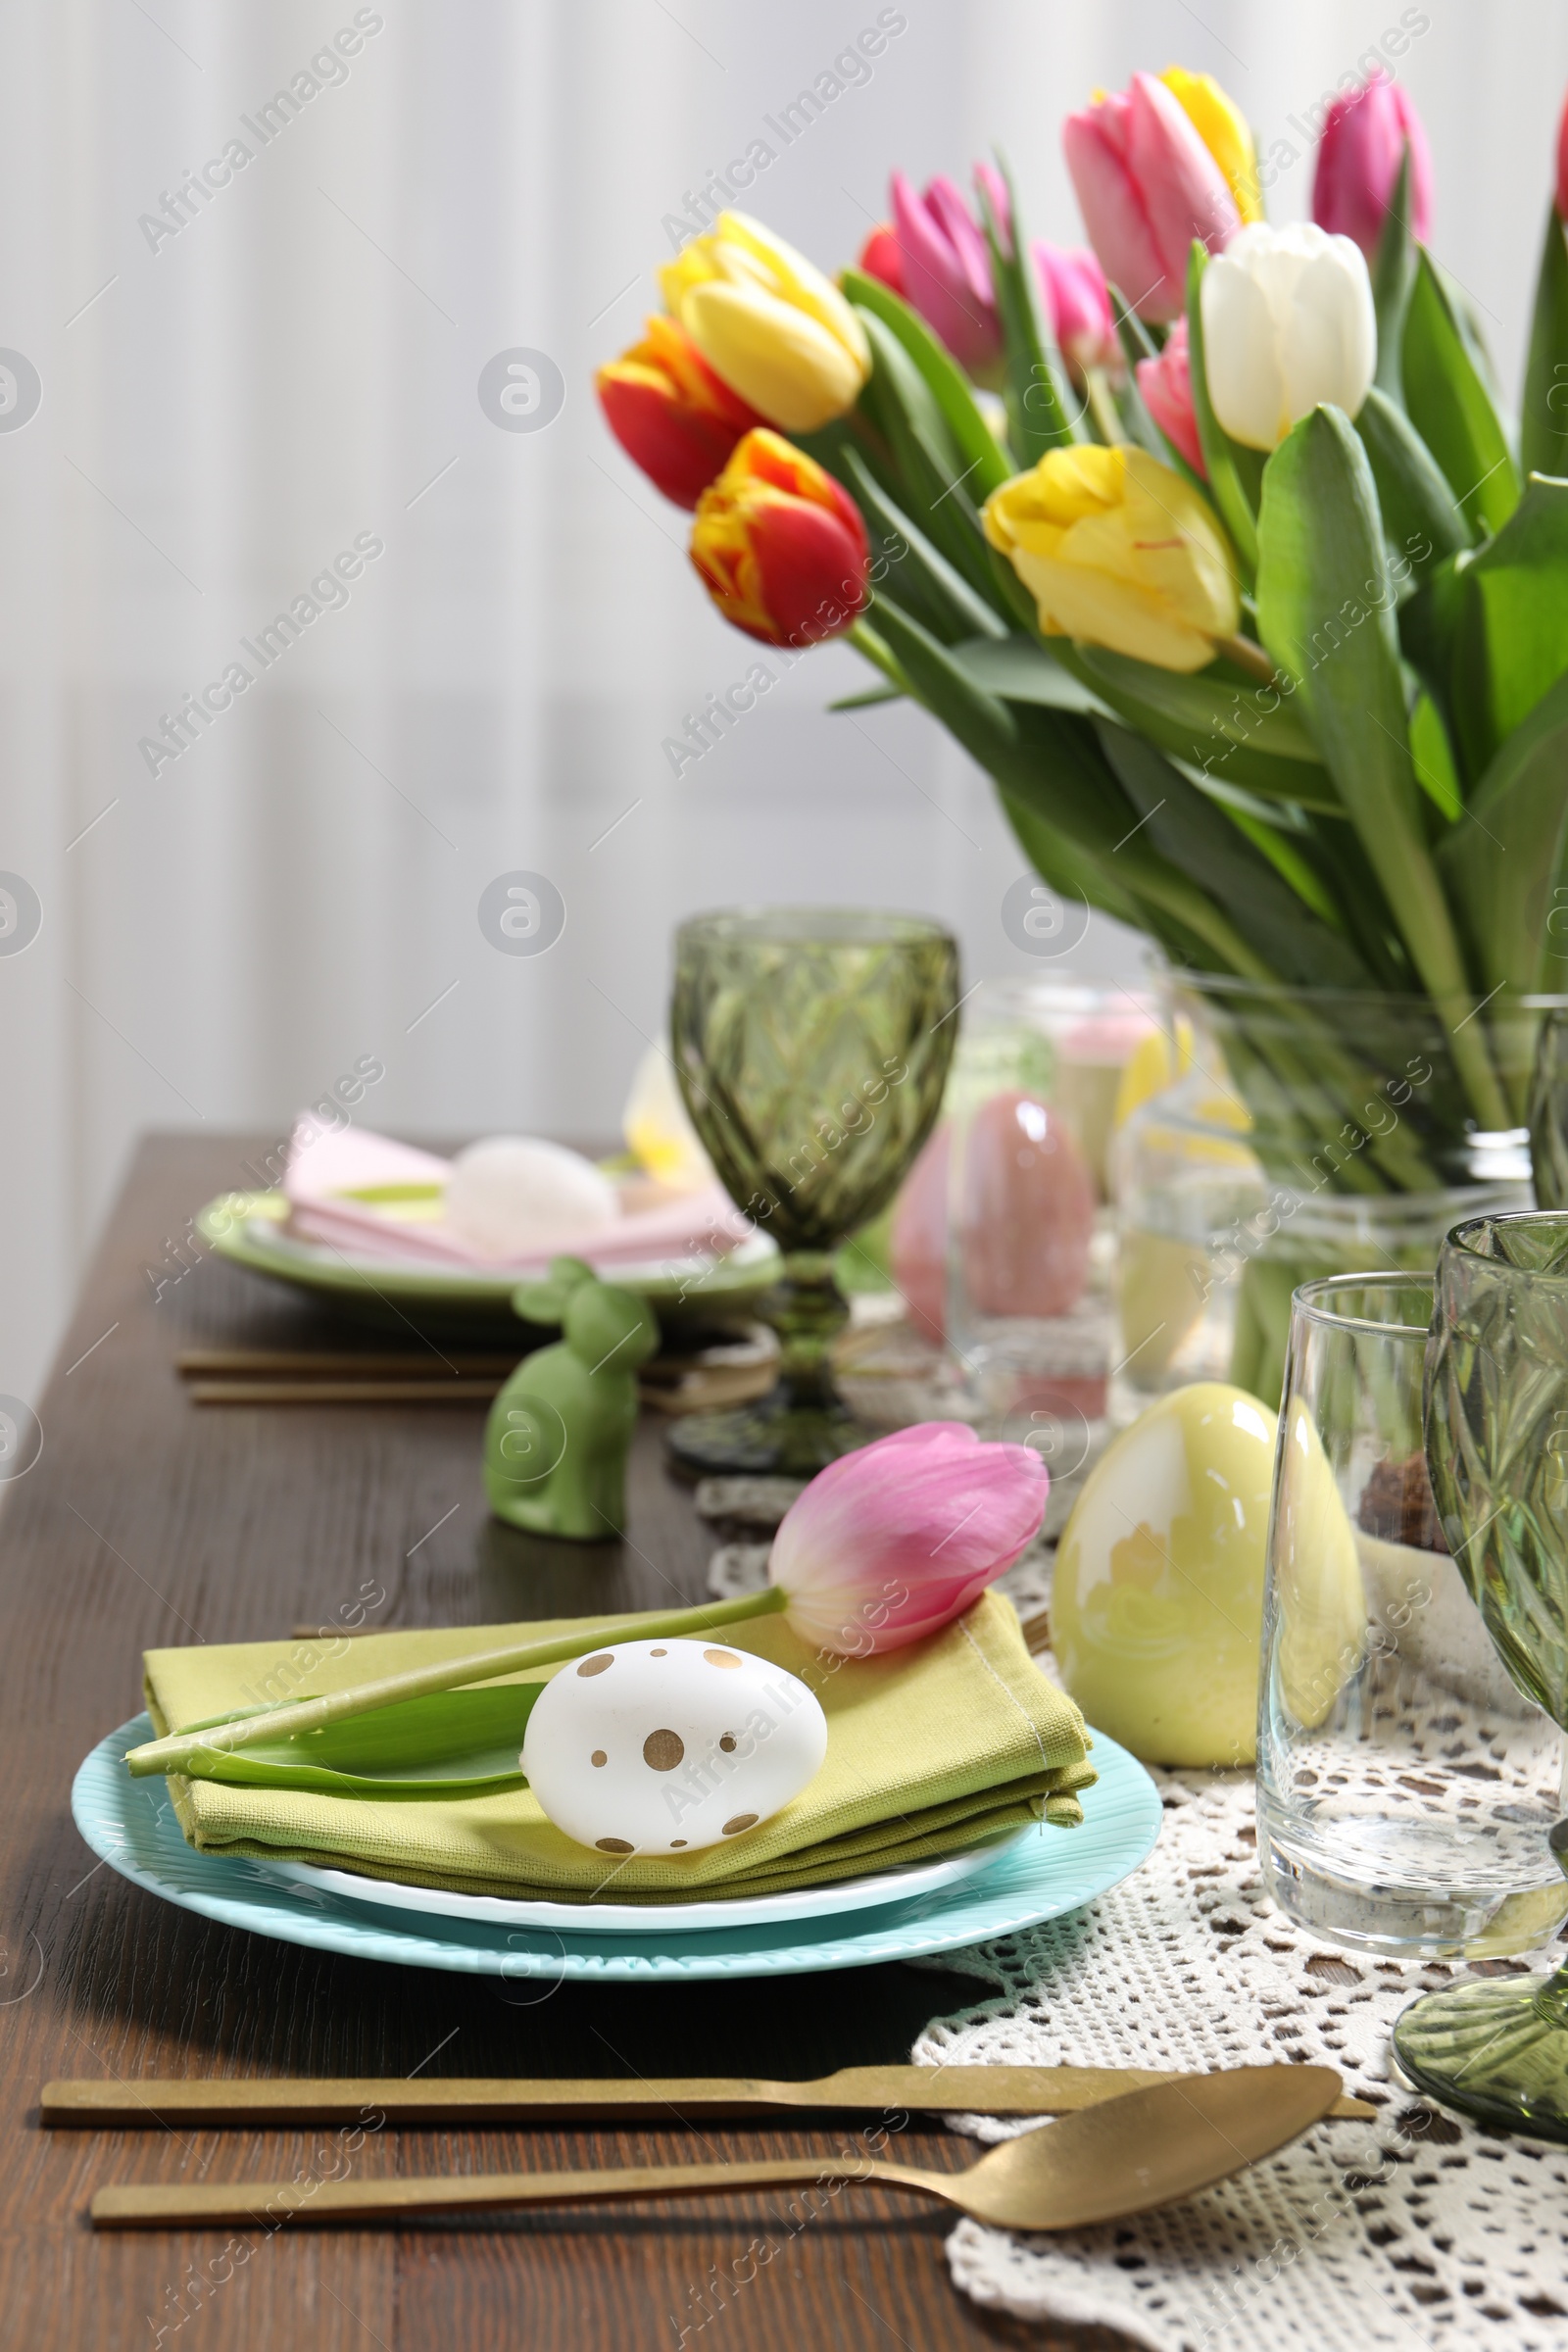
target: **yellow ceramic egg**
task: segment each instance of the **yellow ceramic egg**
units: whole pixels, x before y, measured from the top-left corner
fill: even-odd
[[[1146,1761],[1176,1765],[1243,1765],[1254,1761],[1264,1571],[1277,1415],[1255,1397],[1225,1383],[1198,1383],[1170,1393],[1115,1439],[1086,1483],[1058,1545],[1052,1609],[1052,1642],[1064,1685],[1090,1721]]]
[[[1355,1676],[1364,1656],[1368,1617],[1357,1541],[1315,1426],[1302,1398],[1290,1399],[1281,1464],[1279,1517],[1275,1544],[1277,1621],[1274,1642],[1279,1673],[1278,1695],[1298,1725],[1310,1730],[1324,1721],[1344,1686]]]

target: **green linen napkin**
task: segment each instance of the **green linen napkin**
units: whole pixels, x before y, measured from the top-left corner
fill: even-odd
[[[363,1799],[171,1777],[169,1787],[183,1833],[198,1850],[266,1859],[296,1858],[422,1886],[570,1901],[661,1901],[771,1892],[933,1858],[1042,1817],[1066,1828],[1082,1819],[1076,1793],[1094,1782],[1081,1713],[1033,1664],[1011,1603],[989,1592],[948,1630],[908,1648],[860,1661],[819,1657],[776,1615],[725,1627],[723,1640],[797,1674],[817,1694],[829,1722],[828,1757],[808,1789],[752,1833],[691,1855],[631,1857],[612,1865],[550,1825],[529,1788],[466,1799]],[[530,1625],[449,1628],[359,1637],[334,1657],[275,1643],[203,1645],[145,1653],[146,1700],[159,1736],[254,1704],[265,1690],[301,1698],[483,1648],[560,1636],[575,1621],[552,1620]],[[634,1640],[642,1616],[601,1621]],[[546,1680],[560,1668],[496,1680]]]

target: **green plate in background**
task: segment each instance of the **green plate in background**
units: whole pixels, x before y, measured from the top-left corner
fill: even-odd
[[[284,1228],[288,1204],[279,1191],[221,1195],[198,1213],[195,1230],[218,1256],[317,1298],[331,1309],[374,1328],[407,1334],[410,1323],[466,1338],[501,1336],[510,1341],[528,1331],[510,1307],[519,1275],[393,1264],[290,1234]],[[748,1321],[778,1277],[779,1251],[769,1237],[758,1233],[721,1258],[699,1256],[616,1269],[612,1279],[650,1300],[663,1330],[671,1332]]]

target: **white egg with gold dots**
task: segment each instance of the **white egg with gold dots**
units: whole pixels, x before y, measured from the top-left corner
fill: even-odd
[[[738,1840],[776,1814],[808,1785],[825,1759],[828,1734],[824,1711],[807,1685],[775,1663],[715,1641],[622,1642],[562,1666],[543,1690],[528,1720],[520,1761],[534,1795],[551,1823],[571,1838],[608,1856],[676,1856]]]

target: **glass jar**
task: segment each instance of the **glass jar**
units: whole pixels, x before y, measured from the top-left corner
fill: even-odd
[[[1430,1000],[1326,991],[1291,991],[1190,975],[1173,977],[1169,1024],[1188,1066],[1176,1084],[1136,1110],[1118,1139],[1114,1170],[1119,1235],[1110,1421],[1121,1427],[1157,1396],[1194,1379],[1229,1379],[1274,1405],[1281,1393],[1291,1296],[1299,1283],[1338,1272],[1405,1268],[1430,1273],[1448,1228],[1471,1215],[1513,1211],[1531,1205],[1527,1106],[1534,1043],[1543,1011],[1561,999],[1515,1000],[1507,1015],[1477,1016],[1506,1107],[1519,1110],[1519,1125],[1484,1131],[1470,1113],[1447,1035]]]

